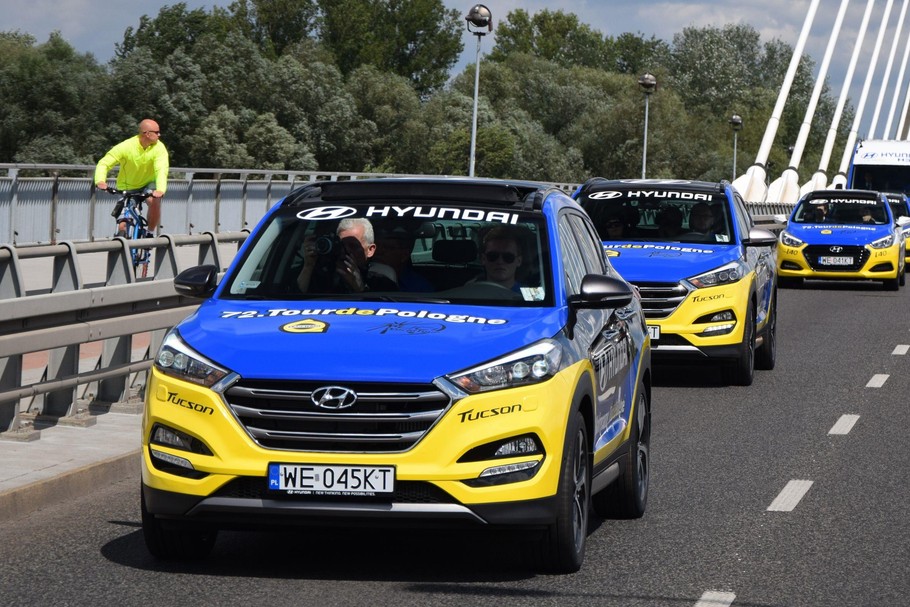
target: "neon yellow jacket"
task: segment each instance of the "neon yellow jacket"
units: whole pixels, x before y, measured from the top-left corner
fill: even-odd
[[[161,141],[154,142],[143,150],[139,140],[141,136],[137,135],[115,145],[97,164],[94,179],[94,183],[105,181],[110,170],[119,164],[120,168],[117,178],[116,187],[122,190],[139,189],[154,181],[156,189],[162,192],[166,192],[169,167],[169,155],[167,149]]]

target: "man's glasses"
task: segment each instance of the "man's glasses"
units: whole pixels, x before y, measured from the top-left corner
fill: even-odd
[[[516,260],[517,256],[513,253],[509,252],[489,251],[484,253],[485,259],[491,262],[497,262],[502,256],[502,260],[507,264],[512,263]]]
[[[160,131],[156,131],[151,130],[147,131],[144,131],[143,134],[148,134],[150,133],[161,136],[160,135]]]
[[[622,227],[622,222],[618,220],[611,220],[606,222],[606,227]]]

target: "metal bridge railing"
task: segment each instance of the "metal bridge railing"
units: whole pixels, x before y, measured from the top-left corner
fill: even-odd
[[[152,358],[167,331],[194,310],[199,302],[176,295],[172,278],[185,267],[209,262],[223,270],[230,261],[222,249],[234,254],[249,232],[210,233],[149,238],[138,244],[121,238],[95,242],[49,245],[21,248],[0,244],[0,439],[33,440],[40,436],[40,425],[63,424],[88,425],[95,422],[90,410],[129,406],[141,397]],[[154,275],[138,282],[133,274],[129,247],[141,246],[153,249]],[[52,279],[49,289],[26,289],[24,264],[45,262]],[[92,283],[83,280],[83,259],[95,255],[94,267],[102,269],[100,279]]]
[[[93,183],[94,165],[0,164],[0,243],[10,243],[16,246],[57,243],[62,241],[83,242],[110,238],[116,229],[110,213],[115,201],[114,197],[96,190]],[[172,168],[167,193],[161,204],[161,231],[173,234],[219,233],[249,229],[261,219],[269,208],[293,189],[310,182],[322,180],[336,181],[380,177],[422,176],[398,174],[312,171],[276,171],[248,169]],[[788,213],[792,205],[769,203],[750,203],[750,212],[758,216]],[[568,193],[574,192],[578,183],[550,183]]]

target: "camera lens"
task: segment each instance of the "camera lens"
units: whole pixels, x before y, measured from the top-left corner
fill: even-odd
[[[317,254],[325,256],[331,254],[335,246],[335,238],[331,235],[323,235],[315,240],[314,247]]]

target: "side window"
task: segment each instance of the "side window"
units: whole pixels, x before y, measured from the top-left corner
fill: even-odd
[[[567,291],[569,295],[580,293],[581,282],[585,272],[582,260],[582,254],[574,237],[572,227],[565,213],[558,218],[558,229],[560,237],[560,248],[559,253],[562,259],[565,276]]]
[[[590,273],[601,274],[605,273],[603,247],[595,232],[581,216],[574,214],[568,214],[569,221],[581,251],[583,263],[586,269],[586,273]]]

